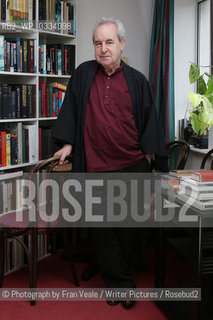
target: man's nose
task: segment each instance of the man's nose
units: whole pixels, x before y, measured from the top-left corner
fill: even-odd
[[[107,48],[105,43],[102,43],[101,51],[104,52],[106,52]]]

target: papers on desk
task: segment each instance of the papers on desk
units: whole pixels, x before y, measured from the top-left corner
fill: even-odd
[[[190,207],[196,208],[202,211],[208,211],[213,210],[213,182],[198,182],[194,180],[187,176],[184,176],[180,178],[175,178],[171,179],[172,176],[167,174],[162,176],[161,185],[164,190],[167,190],[166,193],[175,198],[173,202],[164,199],[164,203],[163,204],[164,208],[174,208],[179,205],[175,204],[175,199],[181,200],[182,202]]]
[[[179,192],[177,198],[185,203],[189,206],[195,207],[196,208],[202,211],[206,211],[213,210],[213,200],[205,200],[207,201],[201,200],[196,200],[196,199],[189,196],[182,192]]]
[[[182,201],[188,205],[196,208],[202,211],[213,210],[213,182],[198,182],[190,178],[185,180],[180,180],[180,187],[179,191],[177,195],[177,198]]]

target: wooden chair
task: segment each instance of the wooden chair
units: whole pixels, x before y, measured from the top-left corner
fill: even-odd
[[[2,287],[4,274],[5,254],[5,243],[6,239],[12,238],[19,242],[23,248],[25,253],[27,257],[29,269],[29,288],[36,288],[37,276],[37,261],[38,239],[38,235],[45,233],[53,232],[56,230],[53,228],[45,228],[41,227],[35,228],[30,228],[26,227],[22,228],[10,227],[6,226],[0,228],[0,287]],[[53,157],[39,163],[34,169],[33,172],[34,177],[39,172],[45,169],[47,173],[54,172],[71,172],[72,163],[70,162],[62,166],[57,166],[59,163],[59,157]],[[71,252],[69,249],[68,230],[65,228],[61,228],[63,229],[63,233],[64,247],[68,260],[72,274],[74,284],[79,287],[79,282],[77,276],[74,263],[72,257]],[[31,235],[32,239],[32,245],[29,249],[24,242],[19,236],[23,236],[24,235]],[[31,301],[31,305],[35,305],[35,301]]]
[[[206,153],[203,158],[201,164],[200,169],[204,169],[207,162],[210,161],[211,161],[210,166],[210,170],[213,170],[213,155],[212,157],[213,153],[213,149],[212,149]]]
[[[170,142],[166,145],[168,153],[168,161],[167,168],[169,172],[170,167],[171,157],[176,151],[178,154],[178,158],[181,157],[178,160],[178,162],[175,166],[175,169],[179,170],[183,170],[185,166],[187,159],[189,155],[190,147],[188,143],[184,141],[180,140],[176,140]]]

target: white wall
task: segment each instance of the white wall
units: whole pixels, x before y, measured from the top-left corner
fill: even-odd
[[[175,83],[175,108],[176,130],[176,137],[178,133],[177,120],[184,118],[186,108],[189,102],[188,93],[194,90],[194,86],[190,85],[188,76],[189,72],[190,62],[196,62],[196,12],[197,0],[175,0],[174,31],[174,61]]]
[[[77,0],[78,9],[77,40],[77,64],[94,58],[92,39],[92,32],[93,26],[96,20],[103,16],[108,17],[116,17],[122,21],[126,30],[126,44],[123,55],[128,57],[129,63],[132,66],[141,71],[148,77],[149,65],[149,56],[151,33],[153,4],[155,0],[81,0]]]

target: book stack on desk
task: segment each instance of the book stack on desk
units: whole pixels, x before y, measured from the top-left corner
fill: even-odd
[[[172,170],[167,174],[162,174],[161,177],[162,184],[162,188],[166,189],[170,189],[174,194],[177,194],[179,192],[180,184],[180,180],[182,179],[186,179],[191,177],[192,172],[194,172],[194,170]]]
[[[213,171],[194,171],[191,176],[192,177],[182,180],[180,180],[180,186],[179,191],[177,196],[179,200],[180,200],[191,206],[203,211],[209,210],[213,210]]]

